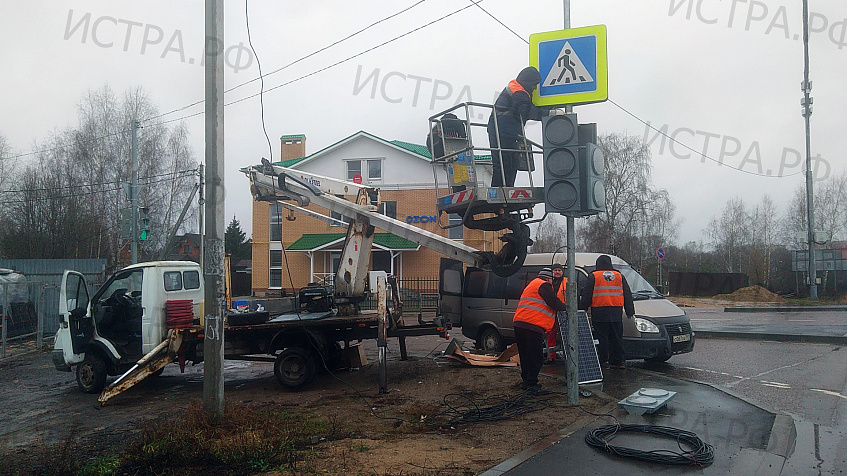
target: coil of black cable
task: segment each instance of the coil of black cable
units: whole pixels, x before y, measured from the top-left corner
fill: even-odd
[[[714,448],[700,439],[695,433],[675,428],[651,425],[614,424],[601,426],[588,432],[585,439],[587,444],[616,455],[651,462],[669,465],[688,465],[709,466],[714,460]],[[680,452],[664,449],[648,451],[612,445],[608,443],[618,434],[624,432],[644,433],[658,435],[674,439],[680,448]],[[687,445],[692,449],[683,449],[683,444]]]

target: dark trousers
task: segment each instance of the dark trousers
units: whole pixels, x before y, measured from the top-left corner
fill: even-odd
[[[493,187],[505,186],[510,187],[514,186],[517,174],[518,166],[518,152],[501,152],[496,150],[492,152],[493,173],[491,185]],[[518,137],[512,136],[500,136],[499,149],[518,149]],[[489,134],[489,141],[492,149],[497,149],[498,145],[497,136],[493,132]],[[503,181],[503,175],[505,175],[505,185]],[[501,159],[502,161],[502,174],[501,171]]]
[[[524,388],[534,386],[538,384],[538,376],[542,368],[544,359],[543,349],[546,341],[546,335],[544,334],[517,327],[514,331],[520,359],[521,373]]]
[[[598,341],[598,357],[601,364],[608,363],[615,365],[625,363],[625,352],[623,347],[622,332],[622,321],[616,322],[592,322],[594,332],[594,336]]]

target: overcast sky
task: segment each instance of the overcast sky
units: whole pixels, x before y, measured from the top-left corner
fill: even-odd
[[[801,1],[709,0],[571,0],[573,27],[606,24],[608,32],[609,102],[575,107],[581,122],[597,122],[600,134],[617,132],[647,138],[652,148],[655,186],[668,190],[682,221],[679,243],[705,239],[702,231],[729,199],[737,196],[753,207],[768,193],[783,211],[795,188],[803,184],[804,129],[800,103],[803,72]],[[408,7],[412,8],[330,48],[265,77],[264,122],[277,160],[280,134],[306,134],[309,154],[362,129],[385,139],[424,143],[429,115],[463,101],[489,102],[528,62],[528,35],[563,28],[562,0],[505,1],[487,0],[440,21],[424,26],[471,3],[440,0],[290,2],[249,0],[250,35],[266,75]],[[0,0],[0,60],[3,66],[0,76],[0,130],[16,153],[25,154],[52,132],[77,125],[77,105],[85,93],[108,84],[119,97],[129,88],[142,85],[163,114],[204,98],[204,69],[200,64],[204,32],[204,1],[24,1]],[[810,42],[811,78],[813,82],[812,155],[822,156],[820,175],[844,173],[846,96],[843,92],[847,70],[847,3],[834,0],[809,0],[813,29]],[[250,200],[247,179],[236,170],[269,155],[258,96],[229,106],[225,109],[226,221],[235,215],[250,234]],[[244,1],[227,0],[225,7],[226,89],[258,78],[257,64],[248,46]],[[202,104],[165,116],[166,120],[184,118],[197,159],[202,161],[204,125]],[[226,93],[227,103],[259,93],[259,80]],[[677,145],[646,128],[646,121],[677,139]],[[529,123],[530,136],[540,138],[540,123]]]

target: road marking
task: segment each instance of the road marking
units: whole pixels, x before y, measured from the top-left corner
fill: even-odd
[[[785,389],[789,389],[792,387],[791,386],[785,383],[777,382],[773,382],[761,380],[762,385],[772,387]]]
[[[737,319],[727,318],[716,318],[714,319],[706,318],[704,319],[691,319],[689,320],[693,322],[696,321],[730,321],[735,320]]]
[[[792,320],[790,319],[786,322],[816,322],[816,320],[809,319],[803,320]]]
[[[847,399],[847,396],[840,394],[840,393],[828,390],[811,388],[813,389],[808,390],[823,393],[827,395],[839,397],[843,399]]]
[[[733,387],[746,380],[750,380],[781,370],[791,368],[802,365],[807,364],[812,361],[817,360],[820,356],[809,359],[805,361],[798,362],[791,364],[789,364],[779,367],[748,377],[744,377],[739,380],[735,382],[731,382],[726,384],[727,387]]]

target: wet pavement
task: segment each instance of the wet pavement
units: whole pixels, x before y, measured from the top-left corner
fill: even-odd
[[[847,319],[842,309],[780,310],[745,309],[740,312],[727,312],[719,308],[686,308],[701,347],[692,353],[674,357],[669,364],[649,365],[636,361],[629,362],[627,370],[607,369],[600,392],[620,400],[645,386],[679,392],[666,406],[652,415],[629,415],[614,402],[607,409],[622,423],[663,425],[691,431],[715,448],[715,461],[705,468],[668,466],[625,459],[596,449],[585,443],[585,436],[592,429],[615,422],[609,417],[599,417],[584,427],[568,428],[487,471],[485,476],[543,474],[606,475],[675,474],[690,471],[706,474],[816,475],[847,474],[847,348]],[[648,435],[629,434],[615,436],[614,445],[648,450],[660,448],[679,451],[675,442]],[[555,365],[542,370],[564,388],[564,366]]]

